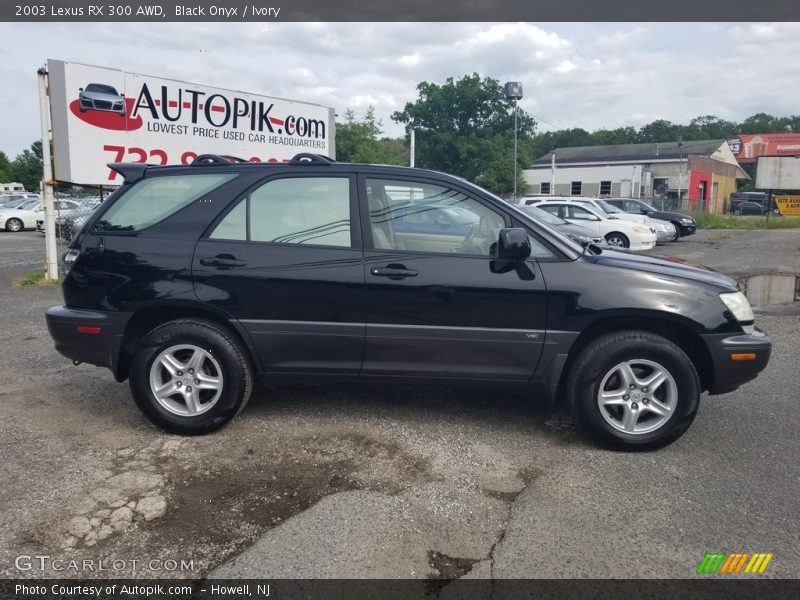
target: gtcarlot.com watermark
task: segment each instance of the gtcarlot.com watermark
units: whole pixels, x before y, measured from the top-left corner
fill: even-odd
[[[29,571],[81,573],[103,573],[108,574],[137,571],[164,572],[194,572],[194,560],[162,558],[146,559],[84,559],[62,558],[36,554],[38,555],[17,555],[14,562],[17,571]]]

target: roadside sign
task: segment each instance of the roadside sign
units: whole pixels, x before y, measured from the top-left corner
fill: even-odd
[[[105,165],[110,162],[133,162],[157,164],[188,164],[199,154],[231,155],[255,162],[277,162],[287,160],[299,152],[309,152],[335,157],[334,109],[315,104],[211,87],[146,75],[129,73],[119,70],[48,59],[49,94],[53,136],[55,172],[56,180],[89,185],[119,185],[122,179]]]
[[[774,197],[774,200],[781,214],[785,216],[796,215],[800,215],[800,195],[779,195]]]

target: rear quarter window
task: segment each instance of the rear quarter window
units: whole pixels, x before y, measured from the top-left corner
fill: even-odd
[[[236,174],[228,173],[227,174],[192,174],[154,177],[138,182],[111,206],[94,226],[93,230],[97,232],[135,232],[143,230],[167,218],[224,183],[234,178]]]

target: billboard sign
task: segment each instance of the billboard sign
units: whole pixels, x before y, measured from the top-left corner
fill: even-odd
[[[741,135],[728,141],[729,147],[739,163],[756,163],[759,156],[791,156],[800,155],[800,133],[788,133],[786,134],[769,134]]]
[[[757,164],[755,188],[759,190],[782,190],[789,191],[800,190],[800,157],[760,157]]]
[[[56,180],[89,185],[117,185],[121,182],[118,175],[105,166],[110,162],[133,162],[157,164],[188,164],[199,154],[231,155],[257,162],[273,162],[286,161],[299,152],[310,152],[335,157],[334,109],[314,104],[216,88],[118,70],[48,59],[55,171]]]

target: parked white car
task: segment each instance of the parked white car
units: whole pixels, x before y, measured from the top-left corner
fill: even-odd
[[[654,230],[648,225],[624,219],[609,215],[591,206],[571,201],[549,201],[536,204],[536,207],[556,215],[572,223],[592,230],[596,235],[604,238],[609,246],[634,250],[645,250],[653,248],[657,241],[657,236]]]
[[[579,196],[546,196],[544,201],[560,201],[575,202],[592,207],[597,212],[604,213],[608,216],[614,216],[624,220],[641,223],[655,230],[657,237],[657,242],[669,242],[678,240],[680,236],[672,223],[652,218],[642,214],[629,213],[611,204],[603,199]]]
[[[18,232],[27,229],[36,229],[37,219],[42,217],[43,213],[42,204],[40,200],[36,199],[31,199],[14,208],[5,209],[0,206],[0,225],[5,231],[14,232]],[[55,200],[55,211],[72,210],[80,206],[77,202],[66,200]]]

